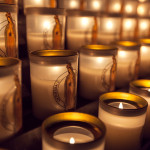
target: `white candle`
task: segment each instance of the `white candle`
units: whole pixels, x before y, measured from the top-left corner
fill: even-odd
[[[141,134],[142,130],[145,120],[146,115],[147,103],[143,98],[128,93],[116,92],[111,92],[113,93],[108,93],[104,94],[100,97],[99,106],[99,118],[105,123],[107,132],[106,135],[106,150],[115,150],[113,149],[122,150],[131,150],[135,149],[138,150],[141,148],[140,141]],[[122,107],[120,107],[115,103],[118,102],[116,103],[122,102]],[[125,104],[125,109],[124,107]]]
[[[65,21],[64,10],[57,9],[41,8],[30,8],[26,9],[27,30],[27,41],[28,49],[30,52],[38,50],[47,49],[64,49],[65,25]]]
[[[56,51],[57,50],[49,51],[44,50],[42,51],[38,51],[34,53],[34,51],[31,55],[31,60],[30,64],[31,76],[32,96],[33,108],[34,115],[38,118],[43,119],[47,117],[51,114],[52,114],[75,108],[76,100],[77,76],[77,72],[78,68],[77,64],[78,62],[77,57],[77,53],[72,51],[62,51],[64,50]],[[69,82],[72,82],[71,83],[70,87],[68,87]],[[34,57],[36,57],[37,61],[34,61]],[[44,57],[43,59],[44,55],[46,55],[45,58]]]
[[[148,39],[144,38],[146,39],[142,39],[140,40],[141,44],[140,53],[141,57],[140,72],[140,76],[143,77],[149,77],[150,73],[149,69],[150,65],[150,61],[149,57],[150,53],[150,39],[146,38]]]
[[[22,107],[21,88],[21,61],[18,59],[14,59],[9,57],[7,58],[0,58],[0,89],[1,87],[0,94],[0,118],[0,142],[1,142],[9,138],[18,132],[22,126]]]
[[[80,96],[86,99],[93,100],[99,99],[98,98],[101,93],[102,93],[114,90],[115,86],[114,84],[115,80],[115,74],[117,66],[116,67],[117,63],[115,57],[117,53],[117,49],[114,47],[103,45],[88,45],[86,46],[81,48],[80,51],[80,58],[79,77],[79,90]]]
[[[49,149],[54,150],[62,149],[69,150],[83,149],[84,150],[88,149],[97,150],[104,150],[104,146],[105,128],[102,122],[97,118],[90,115],[79,113],[75,113],[71,112],[69,113],[63,113],[52,116],[43,122],[42,127],[42,144],[43,150]]]
[[[117,69],[116,82],[116,86],[119,87],[123,87],[128,86],[129,82],[137,78],[139,69],[139,50],[140,48],[138,43],[137,42],[127,41],[119,41],[121,42],[117,42],[118,51],[117,64]]]
[[[79,50],[80,47],[87,44],[97,44],[99,41],[99,25],[100,19],[99,17],[95,17],[97,13],[93,12],[86,11],[82,11],[68,10],[67,13],[68,14],[67,19],[67,27],[66,31],[67,41],[67,49]],[[94,37],[94,43],[92,43],[93,41],[93,35]]]
[[[130,88],[129,92],[135,94],[144,98],[148,103],[148,107],[146,117],[144,128],[144,138],[149,139],[150,139],[150,127],[149,129],[150,123],[150,80],[140,79],[142,80],[136,80],[130,83]]]

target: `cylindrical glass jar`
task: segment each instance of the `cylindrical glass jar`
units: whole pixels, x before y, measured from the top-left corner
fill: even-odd
[[[100,32],[99,36],[100,40],[100,43],[105,44],[109,44],[117,40],[119,40],[120,30],[121,16],[119,15],[105,15],[101,17],[100,26]]]
[[[117,52],[117,48],[111,46],[103,45],[89,45],[82,47],[80,50],[80,57],[79,76],[79,88],[80,96],[86,99],[93,100],[97,100],[100,95],[101,94],[105,92],[112,91],[115,89],[115,81],[117,64],[116,59]]]
[[[21,129],[22,125],[22,106],[21,87],[21,62],[20,60],[15,58],[8,57],[6,58],[0,58],[0,101],[0,142],[1,142],[9,138],[19,131]]]
[[[149,70],[150,66],[150,58],[149,60],[150,52],[150,38],[146,38],[144,39],[140,39],[141,46],[140,51],[141,55],[140,53],[141,57],[140,72],[140,77],[150,77],[150,68]]]
[[[146,101],[142,98],[138,96],[132,94],[120,92],[110,92],[112,93],[107,93],[100,96],[99,107],[99,118],[105,123],[107,132],[106,133],[106,142],[105,149],[108,150],[131,150],[135,149],[136,150],[140,150],[141,148],[141,134],[145,121],[147,106],[148,105]]]
[[[119,88],[128,86],[130,81],[131,81],[138,78],[140,63],[140,44],[138,42],[132,41],[119,41],[115,43],[118,48],[117,67],[116,83],[116,87],[118,87]]]
[[[0,4],[0,36],[0,57],[18,57],[18,28],[17,23],[18,25],[17,14],[17,7],[14,5],[10,5]]]
[[[78,50],[81,46],[89,44],[96,44],[99,42],[100,22],[100,17],[96,16],[99,15],[95,12],[86,11],[74,10],[68,10],[67,13],[67,23],[66,21],[67,26],[66,31],[67,49]]]
[[[144,98],[148,103],[148,107],[146,117],[144,128],[144,138],[149,139],[150,139],[150,127],[149,129],[150,123],[150,80],[142,79],[140,80],[135,80],[130,83],[130,87],[129,92],[135,94]]]
[[[57,6],[57,0],[24,0],[24,7],[25,9],[31,7],[43,7],[56,8]]]
[[[105,127],[103,123],[97,118],[93,116],[87,114],[81,113],[71,112],[67,112],[69,113],[62,113],[54,115],[45,120],[42,125],[42,150],[48,150],[46,149],[56,150],[60,149],[67,150],[90,150],[88,149],[95,150],[104,150],[105,140]]]
[[[52,9],[46,8],[27,8],[26,11],[27,30],[27,39],[28,51],[36,51],[38,48],[39,50],[46,49],[64,49],[65,27],[65,17],[64,13],[65,13],[63,9],[58,9],[50,8]]]
[[[44,119],[50,115],[53,114],[64,111],[72,110],[75,109],[76,103],[77,86],[78,64],[78,56],[77,52],[66,50],[41,50],[33,52],[30,55],[30,66],[31,80],[32,94],[33,108],[33,112],[36,117],[40,119]]]

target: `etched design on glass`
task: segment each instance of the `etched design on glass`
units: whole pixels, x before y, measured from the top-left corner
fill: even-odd
[[[0,106],[1,107],[0,118],[0,122],[3,128],[10,131],[17,131],[21,128],[22,124],[22,107],[21,90],[21,86],[19,80],[18,75],[15,75],[14,77],[15,87],[10,89],[6,95],[4,97]]]
[[[68,71],[64,73],[58,77],[54,84],[53,89],[53,95],[57,104],[64,108],[65,110],[69,110],[74,108],[75,106],[76,99],[75,88],[76,87],[75,82],[75,74],[73,69],[71,65],[72,64],[67,64],[66,66],[67,70]],[[65,80],[64,85],[64,98],[60,96],[59,91],[60,84],[61,84],[63,80]]]
[[[0,50],[0,57],[7,57],[6,53],[1,49]]]
[[[98,18],[94,17],[94,24],[92,30],[92,44],[97,44],[98,32],[98,26],[97,19]]]
[[[5,50],[0,49],[1,53],[0,51],[0,56],[1,54],[4,58],[4,56],[13,57],[17,57],[16,46],[16,36],[15,25],[10,12],[7,12],[6,15],[7,20],[0,23],[1,24],[7,21],[8,23],[1,28],[0,30],[1,32],[4,27],[5,29],[4,34],[5,40],[5,44],[6,52],[3,51]]]
[[[109,91],[113,91],[115,88],[115,82],[116,74],[117,64],[115,56],[112,57],[113,63],[112,65],[112,62],[106,65],[103,71],[101,79],[102,81],[102,85],[105,90]],[[106,74],[110,69],[110,76],[109,80],[106,79],[107,75]]]

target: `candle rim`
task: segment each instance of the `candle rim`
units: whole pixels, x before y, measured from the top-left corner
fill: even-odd
[[[150,45],[150,38],[143,38],[139,40],[142,45]]]
[[[46,119],[42,124],[42,135],[44,139],[47,143],[52,144],[54,144],[54,146],[60,148],[65,147],[66,150],[70,150],[70,148],[73,148],[73,150],[77,150],[75,149],[79,147],[77,146],[84,147],[92,147],[92,148],[98,145],[102,142],[103,142],[105,136],[106,130],[105,126],[102,121],[98,118],[94,116],[88,114],[75,112],[67,112],[63,113],[60,113],[52,116]],[[72,145],[72,144],[59,141],[55,139],[54,138],[52,135],[50,136],[47,131],[47,128],[54,125],[59,123],[60,127],[62,124],[62,122],[68,122],[66,121],[75,122],[79,125],[82,123],[86,123],[92,126],[95,133],[96,134],[100,136],[94,137],[96,138],[92,141],[85,143],[76,143]],[[85,129],[87,129],[86,127]]]
[[[104,94],[99,97],[99,107],[101,107],[106,111],[116,115],[123,116],[138,116],[145,113],[147,109],[148,104],[146,100],[143,98],[139,96],[133,94],[122,92],[109,92]],[[135,105],[137,109],[121,109],[108,105],[108,104],[113,101],[108,101],[110,100],[114,100],[114,102],[118,102],[117,100],[119,100],[119,102],[123,102],[129,103],[133,105],[134,103],[134,107]]]

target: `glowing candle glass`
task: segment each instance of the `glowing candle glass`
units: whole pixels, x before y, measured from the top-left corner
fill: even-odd
[[[107,132],[106,133],[106,150],[134,150],[132,149],[140,150],[141,146],[140,144],[140,140],[142,129],[144,125],[146,115],[147,103],[144,99],[138,96],[132,94],[120,92],[110,92],[112,93],[107,93],[100,96],[99,107],[99,118],[105,123]]]
[[[31,7],[45,7],[56,8],[57,4],[57,0],[24,0],[24,7],[25,9]]]
[[[15,134],[21,129],[22,125],[22,107],[21,88],[21,62],[20,60],[15,58],[8,57],[6,58],[0,58],[0,101],[0,117],[0,142],[9,138]]]
[[[62,113],[54,115],[45,120],[42,125],[42,150],[52,149],[55,150],[61,149],[68,150],[75,150],[80,149],[85,150],[89,149],[96,150],[104,150],[104,146],[105,142],[104,143],[105,133],[105,127],[103,123],[97,118],[93,116],[87,114],[71,112],[67,112],[69,113]]]
[[[30,66],[31,80],[32,94],[33,108],[33,112],[36,117],[40,119],[44,119],[50,115],[56,113],[75,109],[76,103],[77,80],[78,68],[78,55],[77,53],[73,51],[63,50],[43,50],[39,51],[31,52],[30,57]]]
[[[79,76],[79,86],[80,96],[86,99],[93,100],[97,100],[100,94],[105,93],[103,92],[113,91],[115,88],[116,66],[117,67],[116,57],[117,53],[117,48],[105,45],[89,45],[82,47],[80,50],[80,57]]]
[[[110,15],[108,16],[103,16],[101,17],[100,28],[100,33],[99,35],[100,39],[100,43],[107,44],[109,44],[117,40],[119,40],[120,29],[121,17],[119,16]]]
[[[80,0],[58,0],[58,8],[72,9],[80,9]]]
[[[0,10],[0,44],[0,57],[18,57],[18,31],[17,22],[18,24],[17,17],[17,9],[15,5],[2,5],[1,3]]]
[[[140,70],[140,76],[143,77],[149,77],[150,75],[150,69],[149,71],[150,65],[150,61],[149,57],[150,53],[150,39],[146,38],[144,39],[140,39],[141,45],[140,51],[141,55],[141,59]]]
[[[32,51],[46,49],[64,49],[64,45],[65,29],[65,21],[64,10],[62,9],[56,9],[50,8],[52,9],[46,8],[27,8],[26,11],[27,30],[27,37],[28,51]]]
[[[130,93],[132,93],[142,97],[148,102],[148,106],[146,118],[144,128],[144,138],[149,139],[150,139],[150,127],[149,129],[150,123],[150,80],[140,79],[141,80],[136,80],[131,82],[130,85],[130,91],[129,89]]]
[[[97,17],[97,13],[95,12],[71,10],[68,10],[67,13],[67,27],[66,31],[67,49],[79,50],[78,49],[82,46],[88,44],[97,44],[99,41],[99,33],[100,17]]]
[[[117,68],[116,82],[116,86],[120,88],[120,87],[124,87],[128,86],[129,82],[133,80],[138,78],[140,63],[140,47],[139,43],[132,41],[118,41],[116,46],[118,47]]]

